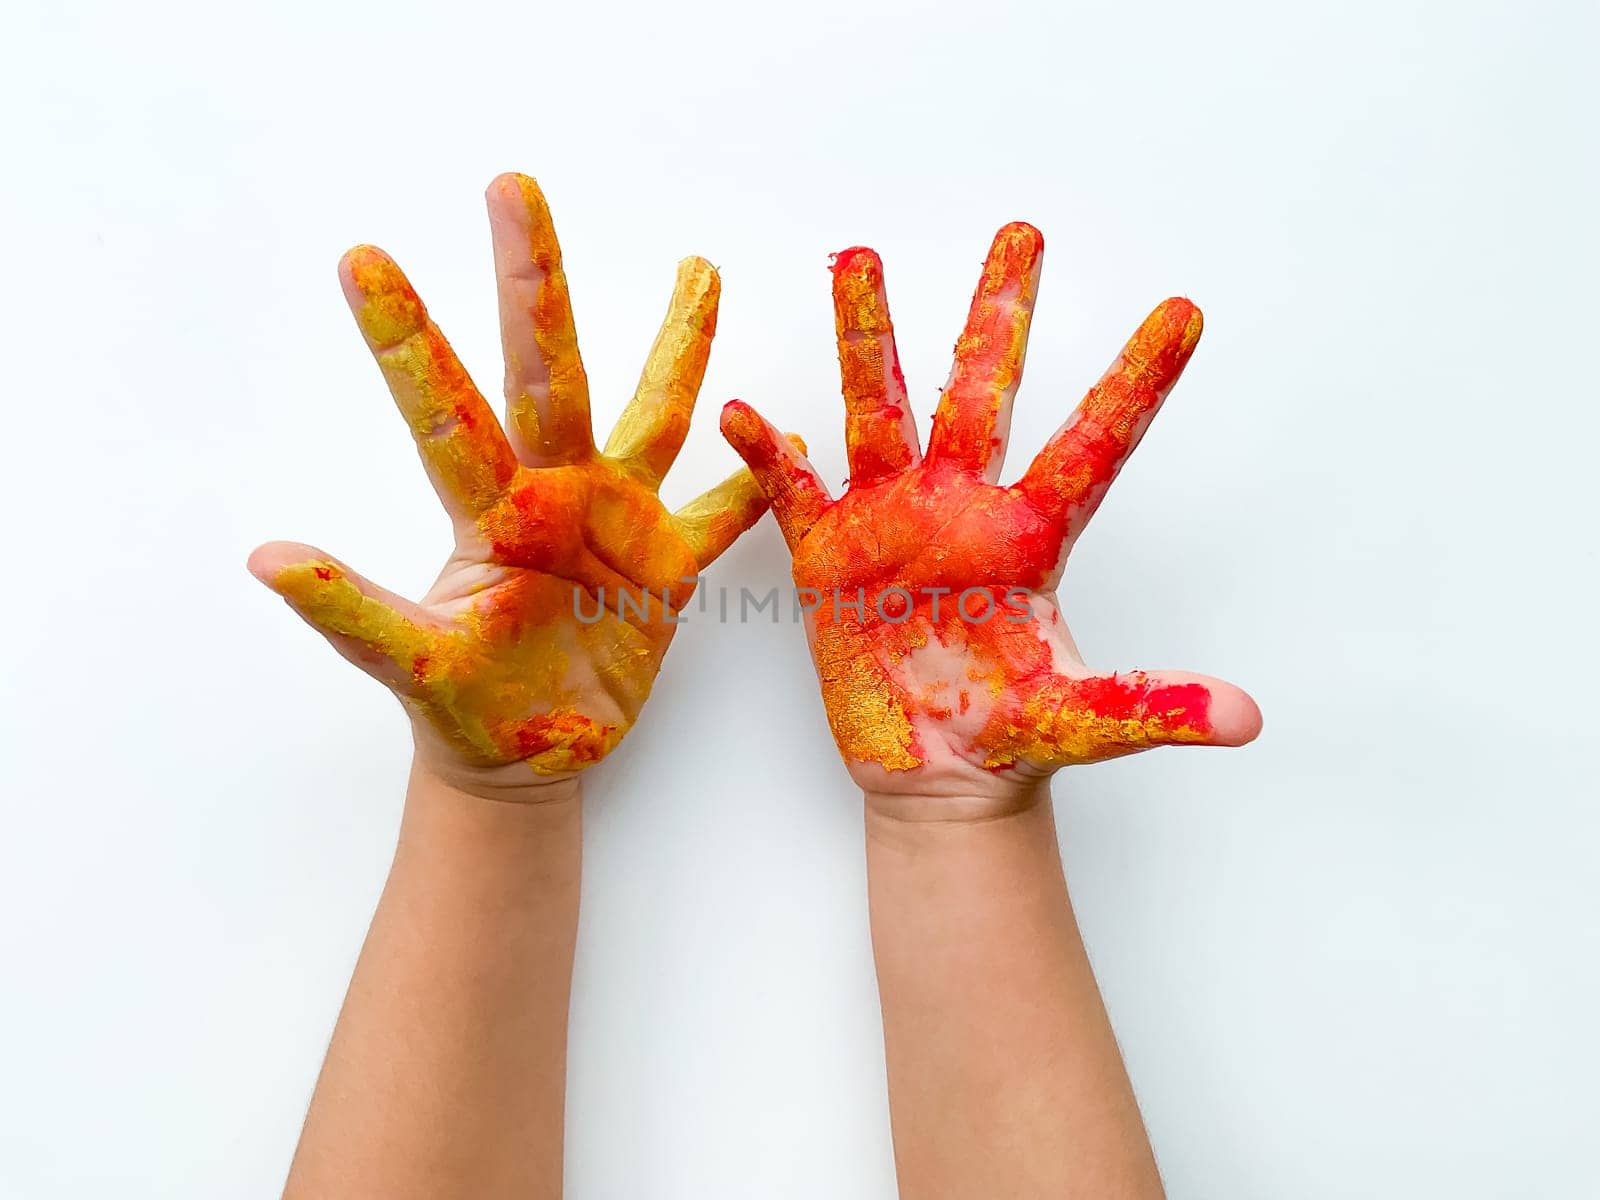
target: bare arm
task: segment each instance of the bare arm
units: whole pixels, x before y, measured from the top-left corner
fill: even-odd
[[[420,766],[412,774],[395,858],[347,995],[312,1101],[285,1195],[290,1198],[558,1197],[561,1193],[567,1015],[579,898],[581,805],[577,781],[548,785],[549,797],[521,804],[481,798],[451,787]]]
[[[1163,1195],[1142,1121],[1069,902],[1048,794],[1043,787],[1022,809],[976,820],[918,820],[888,814],[868,801],[866,827],[872,936],[882,1005],[892,1123],[901,1195],[907,1198],[1005,1196],[1143,1198]]]
[[[340,263],[341,286],[454,527],[455,547],[430,592],[416,603],[377,586],[320,550],[293,542],[268,543],[251,554],[249,568],[342,654],[395,693],[411,718],[417,753],[394,863],[328,1054],[286,1190],[289,1197],[518,1199],[560,1195],[567,1009],[578,898],[581,817],[578,774],[616,748],[638,717],[699,575],[766,507],[747,470],[671,514],[657,491],[682,444],[714,336],[720,282],[709,262],[684,259],[666,317],[630,402],[603,451],[593,443],[586,382],[553,225],[542,192],[530,177],[503,174],[487,192],[505,353],[506,424],[499,422],[397,264],[377,247],[356,247]]]
[[[1184,367],[1201,333],[1200,310],[1183,298],[1161,303],[1014,486],[997,483],[1040,275],[1044,239],[1031,226],[1013,222],[994,237],[924,451],[900,373],[879,256],[858,246],[834,258],[834,301],[850,470],[848,491],[834,500],[811,464],[746,404],[725,407],[722,431],[755,471],[790,546],[813,654],[832,731],[852,778],[865,792],[871,919],[882,997],[896,1157],[905,1198],[1092,1197],[1102,1200],[1160,1195],[1153,1157],[1067,900],[1045,782],[1056,769],[1168,745],[1241,745],[1257,735],[1261,716],[1247,694],[1224,681],[1181,672],[1095,673],[1080,657],[1060,610],[1057,588],[1068,552]]]

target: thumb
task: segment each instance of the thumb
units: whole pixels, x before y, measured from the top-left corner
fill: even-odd
[[[407,692],[420,665],[425,664],[439,639],[420,607],[374,584],[315,547],[289,542],[274,542],[260,546],[250,555],[246,565],[254,576],[279,595],[307,622],[322,633],[340,654],[386,686]]]

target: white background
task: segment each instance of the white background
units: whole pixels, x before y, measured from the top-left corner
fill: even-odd
[[[1174,1198],[1580,1197],[1597,1196],[1596,642],[1596,170],[1593,6],[1513,3],[871,5],[809,2],[796,6],[440,5],[31,3],[11,8],[0,56],[4,369],[4,817],[0,843],[0,1197],[274,1196],[393,842],[409,748],[399,710],[244,573],[247,550],[273,536],[313,541],[398,591],[420,593],[445,553],[447,527],[338,292],[332,268],[348,244],[374,240],[398,256],[486,390],[501,370],[482,187],[502,169],[536,174],[556,213],[602,430],[628,394],[684,253],[721,265],[725,311],[694,432],[666,491],[682,500],[735,465],[713,418],[737,394],[808,437],[830,482],[845,475],[825,256],[858,241],[882,251],[908,376],[925,429],[988,237],[1009,218],[1038,224],[1050,243],[1007,479],[1015,475],[1154,302],[1180,292],[1204,306],[1208,331],[1185,379],[1073,557],[1064,603],[1091,664],[1198,669],[1236,679],[1260,699],[1267,732],[1247,751],[1156,753],[1060,778],[1062,845],[1087,938]],[[575,1198],[891,1197],[893,1184],[857,808],[831,746],[798,628],[695,626],[680,635],[640,728],[591,779],[571,1055],[567,1191]],[[714,585],[783,584],[788,559],[769,520],[714,568]]]

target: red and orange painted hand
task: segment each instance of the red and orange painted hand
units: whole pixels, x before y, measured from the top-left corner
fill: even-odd
[[[1085,666],[1059,613],[1055,592],[1068,552],[1183,369],[1201,333],[1201,312],[1186,299],[1167,300],[1155,310],[1015,485],[997,486],[1013,398],[1020,380],[1044,246],[1038,230],[1018,222],[999,230],[989,253],[923,455],[900,371],[879,257],[863,247],[835,257],[833,289],[851,479],[846,493],[834,501],[805,457],[746,405],[735,400],[722,413],[722,431],[754,471],[790,547],[811,643],[831,730],[857,782],[873,794],[991,794],[1011,783],[1027,784],[1063,765],[1093,762],[1165,744],[1240,745],[1259,733],[1260,713],[1245,692],[1218,680],[1182,673],[1096,675]]]
[[[683,443],[714,335],[720,286],[716,271],[701,258],[683,260],[665,321],[647,360],[637,391],[601,453],[592,440],[587,387],[558,246],[545,199],[532,178],[507,173],[491,183],[487,196],[499,289],[508,427],[502,427],[397,265],[374,246],[356,247],[340,261],[340,279],[354,315],[413,435],[429,477],[455,525],[456,547],[436,583],[419,604],[384,591],[317,549],[292,543],[270,543],[253,552],[249,568],[348,658],[392,689],[415,719],[420,751],[442,770],[509,787],[538,776],[564,775],[596,762],[621,740],[643,706],[698,574],[767,508],[748,470],[740,472],[673,514],[662,507],[657,488]],[[602,595],[648,597],[648,603],[580,614],[577,599]]]

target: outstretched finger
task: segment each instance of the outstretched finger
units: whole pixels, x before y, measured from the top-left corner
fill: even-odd
[[[1101,761],[1161,745],[1240,746],[1257,737],[1263,721],[1256,703],[1237,686],[1209,677],[1182,672],[1134,673],[1084,678],[1055,677],[1024,700],[1022,712],[1006,722],[1012,730],[1028,730],[1026,743],[1012,745],[1009,760],[1003,755],[995,763],[1021,758],[1054,767]]]
[[[997,479],[1003,463],[1013,400],[1022,376],[1028,335],[1042,263],[1043,239],[1038,230],[1023,222],[1012,222],[996,233],[976,290],[963,334],[957,343],[952,373],[938,404],[930,434],[927,457],[930,463],[949,462],[980,473],[991,482]]]
[[[680,262],[675,289],[665,318],[645,364],[635,395],[615,425],[603,451],[652,488],[657,487],[679,452],[687,434],[694,404],[704,377],[715,331],[721,282],[715,269],[704,258],[690,257]]]
[[[489,185],[487,199],[498,282],[508,422],[517,454],[531,466],[560,465],[586,459],[593,451],[586,375],[582,364],[560,252],[548,206],[536,182],[526,175],[506,172]]]
[[[340,261],[339,276],[344,294],[361,331],[416,442],[425,467],[444,507],[455,517],[472,517],[490,508],[516,470],[516,460],[496,418],[398,265],[381,249],[364,245],[348,251]]]
[[[1062,524],[1067,549],[1081,532],[1181,374],[1200,337],[1204,325],[1200,310],[1185,298],[1164,300],[1146,319],[1099,382],[1088,393],[1065,424],[1053,436],[1015,486],[1042,511]]]
[[[725,437],[748,465],[756,483],[769,502],[787,543],[793,551],[832,501],[825,486],[801,449],[742,401],[734,400],[724,407],[721,419],[721,429]]]
[[[694,555],[698,569],[705,568],[731,546],[738,536],[755,524],[769,507],[767,500],[750,469],[742,469],[687,503],[673,514],[672,520]]]
[[[880,258],[874,250],[854,246],[835,255],[832,266],[837,343],[846,413],[846,441],[851,483],[869,483],[916,465],[921,459],[914,415],[907,400],[906,388],[897,353]]]
[[[404,692],[425,668],[439,638],[418,606],[372,583],[321,551],[298,543],[276,542],[263,545],[252,553],[247,564],[251,573],[284,599],[306,622],[320,631],[341,654],[385,685]]]

